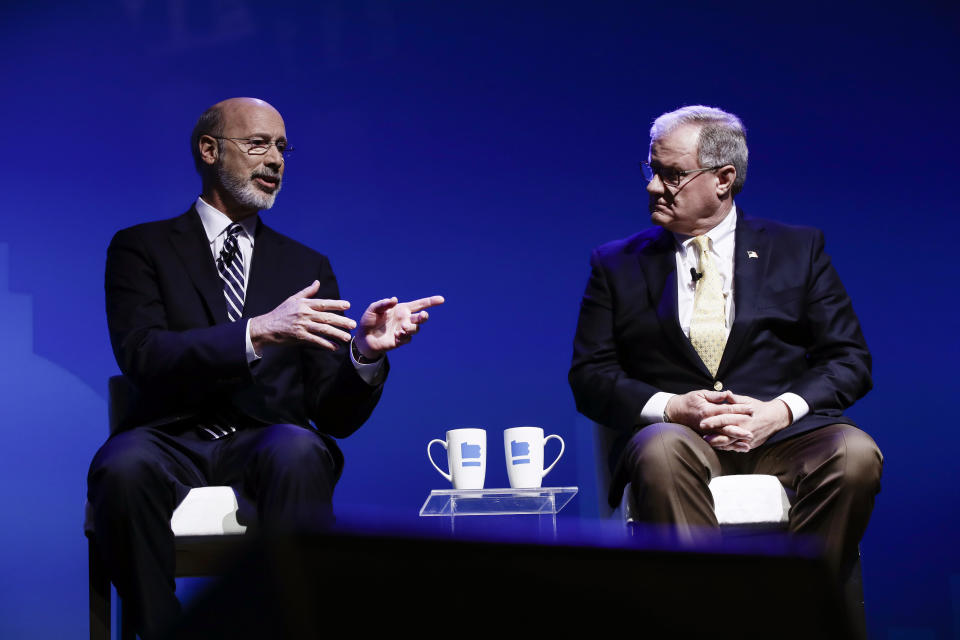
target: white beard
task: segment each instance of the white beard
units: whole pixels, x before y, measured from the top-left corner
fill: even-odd
[[[272,193],[267,193],[261,190],[253,183],[251,178],[243,178],[227,171],[222,163],[218,163],[216,169],[219,180],[226,190],[239,204],[259,210],[269,210],[273,205],[283,183],[279,181],[276,190]]]

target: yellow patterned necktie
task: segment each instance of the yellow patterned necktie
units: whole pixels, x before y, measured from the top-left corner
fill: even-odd
[[[726,318],[725,305],[720,276],[708,251],[708,236],[698,236],[693,239],[699,249],[699,271],[702,276],[697,280],[690,330],[691,343],[711,374],[715,378],[726,342]]]

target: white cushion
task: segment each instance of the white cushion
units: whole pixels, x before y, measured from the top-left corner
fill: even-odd
[[[783,523],[788,521],[790,504],[784,488],[775,476],[755,474],[721,476],[714,478],[709,485],[710,490],[713,495],[716,514],[720,525],[768,524]]]
[[[782,524],[788,522],[790,503],[784,488],[775,476],[759,474],[744,474],[715,477],[708,486],[713,496],[716,516],[720,525],[759,525]],[[616,511],[621,513],[626,521],[634,521],[635,518],[630,498],[630,484],[624,490],[622,503]]]
[[[239,524],[237,520],[238,503],[232,488],[227,486],[206,486],[192,489],[174,512],[171,521],[171,528],[176,536],[187,536],[241,534],[246,531],[246,526]]]

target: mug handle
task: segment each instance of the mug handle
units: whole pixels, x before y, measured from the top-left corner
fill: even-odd
[[[559,440],[561,447],[560,452],[554,461],[550,464],[551,465],[542,472],[541,478],[546,476],[553,468],[562,456],[564,452],[565,447],[563,439],[558,435],[553,434],[546,437],[543,442],[545,448],[546,442],[553,438]]]
[[[428,458],[433,466],[440,474],[446,478],[446,480],[452,482],[452,478],[450,474],[443,472],[436,464],[432,458],[431,451],[431,447],[434,443],[438,443],[442,445],[447,450],[447,445],[446,441],[438,439],[432,439],[428,444],[427,448]]]

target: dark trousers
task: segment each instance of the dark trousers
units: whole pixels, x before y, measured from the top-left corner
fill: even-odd
[[[613,479],[621,486],[630,482],[633,502],[639,521],[674,525],[674,531],[681,540],[692,540],[716,530],[718,525],[708,484],[714,476],[754,473],[776,476],[784,486],[796,493],[789,515],[789,531],[817,536],[823,541],[826,556],[844,579],[857,558],[859,542],[865,531],[880,485],[883,457],[874,441],[860,429],[846,424],[832,424],[744,453],[715,450],[691,429],[680,424],[658,423],[641,428],[628,443]]]
[[[332,493],[341,469],[320,434],[306,428],[288,424],[248,427],[219,440],[205,440],[191,427],[170,431],[153,428],[137,428],[114,435],[96,453],[88,473],[88,498],[93,508],[96,541],[112,580],[142,639],[159,638],[180,614],[180,605],[174,593],[175,546],[170,521],[173,511],[193,486],[226,485],[233,487],[239,498],[238,520],[243,524],[286,530],[321,529],[332,523]]]

